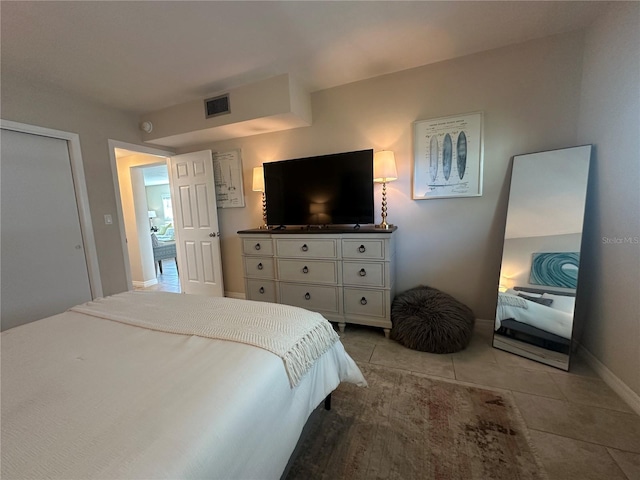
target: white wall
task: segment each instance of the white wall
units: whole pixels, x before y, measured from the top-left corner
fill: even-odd
[[[583,344],[601,363],[638,395],[640,395],[640,302],[639,298],[640,272],[640,4],[636,2],[615,2],[608,12],[587,32],[585,48],[578,137],[580,143],[594,143],[595,151],[586,218],[580,281],[582,306],[576,313],[585,318]]]
[[[317,92],[312,95],[313,126],[193,147],[182,151],[194,151],[206,147],[218,151],[241,148],[243,160],[246,207],[220,210],[224,279],[228,292],[243,292],[241,255],[236,231],[261,225],[261,195],[251,191],[251,168],[267,161],[370,148],[395,150],[400,180],[388,185],[389,222],[397,225],[397,285],[400,291],[423,283],[448,292],[468,304],[480,318],[494,318],[507,202],[507,182],[512,155],[575,145],[580,84],[583,34],[574,33],[495,50]],[[484,192],[482,197],[415,201],[411,199],[412,159],[412,123],[419,120],[483,110],[485,119]],[[377,222],[379,221],[381,185],[376,187]]]
[[[147,205],[150,210],[154,210],[158,216],[152,220],[155,226],[161,226],[172,221],[164,217],[164,211],[162,199],[162,195],[170,195],[170,191],[169,184],[162,185],[158,185],[148,186],[145,188],[146,192]]]

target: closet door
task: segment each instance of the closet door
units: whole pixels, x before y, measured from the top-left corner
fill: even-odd
[[[1,324],[3,330],[62,312],[74,305],[91,300],[90,284],[73,182],[67,141],[59,139],[1,129],[1,230]]]

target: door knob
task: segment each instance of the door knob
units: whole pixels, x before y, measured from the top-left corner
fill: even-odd
[[[216,237],[216,233],[213,233],[213,232],[209,234],[209,237]]]

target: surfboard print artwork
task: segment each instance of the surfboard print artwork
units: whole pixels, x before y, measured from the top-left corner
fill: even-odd
[[[435,135],[431,137],[430,146],[430,152],[429,171],[431,182],[435,182],[436,180],[438,169],[438,143],[437,138]]]
[[[457,166],[459,178],[463,179],[466,167],[467,157],[467,142],[466,135],[464,131],[460,131],[457,140],[456,157],[457,155]]]
[[[453,146],[451,137],[449,133],[447,133],[444,138],[443,147],[443,170],[444,178],[448,181],[451,173],[452,163],[452,150]]]
[[[437,198],[482,196],[483,174],[483,111],[465,114],[449,116],[416,121],[413,125],[414,168],[412,196],[415,200]]]

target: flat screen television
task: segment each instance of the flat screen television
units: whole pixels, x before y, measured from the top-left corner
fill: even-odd
[[[304,225],[302,226],[372,224],[374,218],[373,150],[365,150],[265,163],[264,168],[265,191],[267,207],[267,223],[271,226]]]

